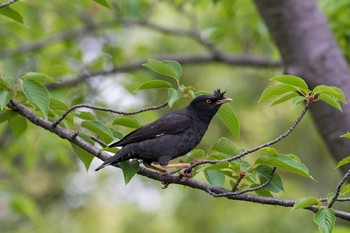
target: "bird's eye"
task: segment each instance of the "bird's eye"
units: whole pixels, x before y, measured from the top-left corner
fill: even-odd
[[[211,104],[211,100],[210,99],[206,99],[206,103],[209,104]]]

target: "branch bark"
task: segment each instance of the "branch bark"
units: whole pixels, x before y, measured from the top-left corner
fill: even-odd
[[[237,200],[270,205],[288,207],[292,207],[297,201],[283,198],[258,196],[250,194],[239,194],[235,193],[231,195],[227,195],[231,191],[224,188],[212,185],[191,179],[183,179],[179,176],[170,175],[166,175],[141,167],[138,173],[139,175],[168,184],[177,184],[186,186],[203,191],[215,197],[225,194],[225,197],[231,200]],[[11,100],[8,107],[14,111],[17,112],[34,124],[51,132],[66,140],[67,140],[87,151],[96,157],[104,161],[111,156],[110,155],[84,140],[74,131],[63,128],[58,125],[54,127],[54,123],[38,116],[32,112],[29,108],[14,100]],[[334,210],[336,217],[349,221],[350,221],[350,213],[338,210]],[[315,212],[319,209],[316,205],[305,209]]]
[[[255,0],[256,5],[269,30],[272,37],[281,54],[286,73],[292,74],[302,77],[312,87],[322,84],[336,86],[340,87],[348,98],[350,97],[350,74],[347,64],[329,30],[327,26],[326,18],[322,14],[318,8],[316,0]],[[339,137],[350,129],[350,105],[343,106],[343,114],[331,107],[315,103],[310,109],[316,124],[321,134],[333,155],[336,160],[340,160],[349,154],[350,140],[345,140]],[[344,168],[344,173],[348,168]]]

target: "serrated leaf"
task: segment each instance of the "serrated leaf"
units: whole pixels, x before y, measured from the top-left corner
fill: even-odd
[[[181,99],[182,95],[182,94],[181,90],[176,90],[172,88],[171,88],[169,89],[168,90],[168,104],[170,108],[172,107],[174,103],[180,99]]]
[[[258,103],[260,103],[263,101],[274,98],[281,98],[281,96],[283,96],[287,94],[295,93],[297,95],[296,91],[298,91],[298,89],[296,87],[282,84],[277,84],[279,85],[276,85],[265,88],[259,100],[258,99]]]
[[[170,60],[163,61],[159,61],[154,59],[150,59],[149,58],[148,63],[142,65],[153,71],[166,76],[174,78],[177,80],[179,80],[181,75],[181,66],[178,62],[174,61],[168,61]]]
[[[20,79],[25,80],[29,79],[37,82],[42,84],[45,83],[59,83],[56,80],[49,76],[41,73],[35,72],[29,72],[22,74],[20,77]]]
[[[13,20],[22,24],[24,24],[23,17],[16,11],[9,6],[5,6],[7,7],[0,8],[0,14],[5,16]]]
[[[342,109],[339,102],[338,101],[334,96],[332,96],[325,94],[320,94],[318,97],[318,99],[326,103],[339,110],[340,111],[342,111]]]
[[[8,90],[4,88],[0,88],[0,110],[3,110],[5,106],[9,103],[13,96],[13,90],[8,91]]]
[[[239,150],[236,147],[233,142],[228,139],[224,137],[221,137],[213,146],[211,149],[211,150],[226,154],[232,156],[239,154]]]
[[[234,137],[234,138],[238,140],[240,137],[240,124],[236,114],[231,105],[227,104],[222,104],[218,112],[218,115],[221,121],[226,125],[227,129],[231,132]]]
[[[111,9],[111,7],[107,0],[93,0],[100,5],[105,7]]]
[[[113,125],[119,125],[127,127],[136,129],[137,128],[141,127],[142,126],[138,121],[134,119],[129,117],[123,117],[125,116],[117,118],[113,121]]]
[[[306,166],[302,163],[294,159],[293,157],[285,155],[270,155],[268,156],[262,156],[258,158],[255,162],[255,164],[261,164],[279,168],[299,175],[312,179],[312,176],[310,176],[309,171]]]
[[[338,168],[349,163],[350,163],[350,156],[347,156],[347,157],[343,159],[340,161],[339,162],[336,167],[337,168]]]
[[[270,79],[271,80],[277,81],[288,85],[300,88],[300,90],[304,92],[308,91],[308,86],[304,80],[296,76],[290,75],[279,75],[281,76],[277,76]]]
[[[335,224],[336,218],[334,212],[331,208],[320,208],[314,216],[314,221],[318,226],[319,230],[323,233],[331,233],[333,228]]]
[[[225,175],[221,172],[218,170],[206,170],[205,169],[204,174],[206,178],[209,183],[210,184],[221,187],[224,185],[225,181]]]
[[[331,192],[327,194],[326,198],[327,200],[327,204],[329,204],[333,199],[335,195],[335,193],[333,192]]]
[[[272,179],[269,184],[265,187],[263,188],[271,192],[277,193],[279,192],[283,192],[284,190],[283,184],[281,179],[279,175],[275,172]],[[260,182],[260,184],[262,184],[269,180],[271,175],[272,169],[271,167],[264,165],[258,165],[255,169],[254,171],[258,174]]]
[[[149,81],[140,85],[135,91],[135,92],[140,90],[149,89],[159,89],[164,88],[166,89],[171,88],[171,84],[169,82],[162,80],[153,80]]]
[[[59,100],[55,98],[50,98],[50,103],[49,108],[53,110],[59,110],[64,111],[68,110],[68,106],[66,104]]]
[[[121,163],[121,168],[123,172],[124,180],[125,184],[127,185],[134,176],[138,172],[140,168],[139,163],[137,160],[129,160]]]
[[[113,134],[109,128],[102,123],[98,121],[94,120],[86,120],[81,123],[81,127],[83,127],[89,130],[95,134],[99,136],[99,139],[106,143],[109,142],[111,142],[113,139]]]
[[[13,89],[14,83],[14,79],[7,79],[1,76],[1,73],[0,76],[0,89],[3,88],[7,90],[7,91],[11,91],[9,90]]]
[[[72,143],[71,144],[71,145],[73,149],[83,163],[86,169],[87,172],[89,168],[94,157],[93,155],[76,145]],[[80,134],[79,136],[81,136]]]
[[[279,154],[277,150],[275,148],[271,147],[265,147],[260,149],[259,148],[258,152],[270,155],[277,155]]]
[[[48,90],[41,84],[33,80],[29,79],[25,79],[24,81],[23,79],[23,90],[24,94],[29,101],[37,107],[44,116],[46,119],[47,117],[49,105],[50,97]]]
[[[0,114],[0,124],[7,121],[13,117],[14,117],[18,115],[19,114],[15,112],[10,110],[3,110],[5,111],[1,111]]]
[[[18,115],[9,119],[9,124],[12,132],[15,138],[19,137],[25,131],[27,127],[27,119],[21,116],[22,115]]]
[[[96,120],[96,118],[94,114],[90,112],[85,111],[81,111],[81,112],[74,114],[74,116],[80,118],[80,119],[89,120]]]
[[[298,209],[302,209],[316,205],[317,206],[321,206],[321,203],[319,199],[309,196],[311,197],[306,197],[301,199],[296,202],[291,210],[292,211]]]
[[[169,60],[163,60],[162,62],[168,66],[176,75],[176,79],[179,80],[180,80],[182,73],[182,69],[181,65],[177,61]]]

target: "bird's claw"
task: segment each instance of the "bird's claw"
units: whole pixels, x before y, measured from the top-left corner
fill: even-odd
[[[182,168],[179,172],[182,179],[183,178],[187,180],[188,179],[192,178],[194,174],[193,173],[193,169],[189,170],[188,171],[188,167],[184,167],[186,168]]]

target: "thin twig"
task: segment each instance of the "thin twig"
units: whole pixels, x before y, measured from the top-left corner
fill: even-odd
[[[328,208],[332,208],[332,207],[337,200],[340,194],[341,189],[346,180],[350,175],[350,168],[347,172],[342,178],[337,187],[337,188],[336,192],[334,196],[328,205]]]
[[[8,6],[18,1],[19,0],[10,0],[10,1],[0,4],[0,8],[3,8]]]
[[[262,184],[258,186],[251,188],[245,189],[241,191],[238,192],[234,191],[226,192],[218,194],[216,193],[211,192],[211,190],[208,190],[208,191],[212,196],[219,197],[225,197],[229,196],[245,194],[246,193],[256,191],[261,189],[265,187],[269,184],[270,184],[273,178],[274,174],[276,170],[276,167],[274,167],[271,172],[269,179]]]
[[[53,127],[56,127],[69,113],[78,108],[87,108],[101,111],[105,111],[122,115],[134,115],[143,112],[152,110],[156,110],[166,106],[169,104],[166,102],[156,106],[147,107],[136,111],[130,112],[117,111],[113,109],[109,108],[105,108],[91,105],[87,104],[80,104],[72,106],[65,112],[63,113],[61,117],[60,117],[54,122],[53,123]]]
[[[349,202],[350,201],[350,197],[345,197],[347,198],[337,198],[336,201],[339,202]],[[327,198],[320,198],[318,199],[322,202],[327,202],[328,201]]]
[[[204,164],[215,164],[221,162],[230,162],[241,158],[248,154],[250,154],[259,150],[260,149],[270,146],[278,142],[289,135],[296,127],[304,116],[309,108],[311,103],[308,100],[303,110],[296,120],[292,125],[286,132],[275,139],[266,143],[253,148],[245,151],[235,156],[230,157],[226,159],[218,160],[201,160],[193,163],[185,170],[189,171],[196,167],[197,166]]]

